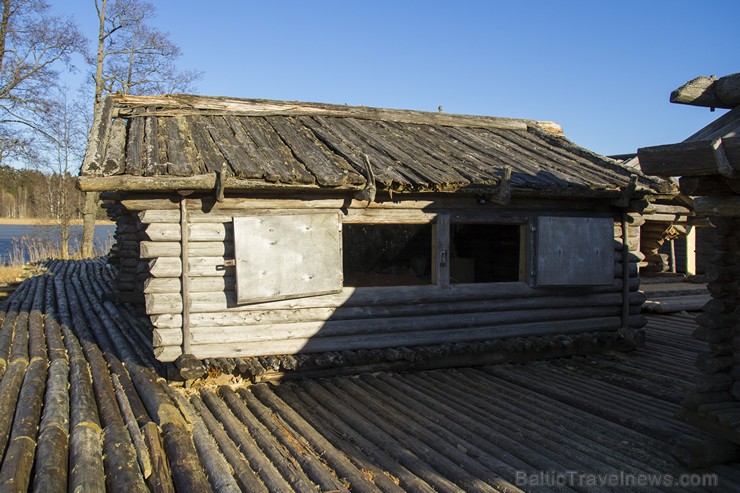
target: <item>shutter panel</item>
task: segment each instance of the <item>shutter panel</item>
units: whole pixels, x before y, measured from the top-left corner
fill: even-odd
[[[271,215],[235,217],[233,221],[235,247],[237,303],[247,303],[280,300],[340,292],[342,288],[341,224],[338,213]]]
[[[566,286],[605,285],[612,284],[614,280],[614,221],[610,218],[554,217],[538,217],[536,241],[537,257],[536,286]]]

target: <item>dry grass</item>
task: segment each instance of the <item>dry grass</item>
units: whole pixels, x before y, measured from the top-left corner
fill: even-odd
[[[23,265],[15,265],[13,266],[0,266],[0,284],[6,284],[15,282],[19,277],[23,270]]]

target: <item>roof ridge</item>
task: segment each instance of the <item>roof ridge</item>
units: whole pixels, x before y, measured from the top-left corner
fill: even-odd
[[[556,127],[550,122],[540,122],[533,120],[513,118],[398,109],[305,102],[192,95],[188,94],[171,94],[151,96],[142,96],[115,94],[110,96],[115,110],[114,116],[172,116],[186,114],[255,116],[313,116],[348,117],[361,119],[395,121],[406,123],[428,124],[454,126],[526,130],[529,126],[545,126]]]

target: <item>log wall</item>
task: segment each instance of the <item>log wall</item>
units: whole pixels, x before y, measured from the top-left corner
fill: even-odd
[[[202,201],[189,198],[189,314],[192,353],[198,358],[241,357],[451,343],[495,338],[605,331],[642,327],[644,320],[639,311],[645,297],[640,293],[637,264],[642,256],[629,254],[629,319],[624,321],[621,228],[618,218],[615,222],[614,282],[608,286],[573,288],[533,288],[526,283],[460,284],[443,288],[435,285],[364,288],[345,287],[342,293],[245,305],[236,305],[234,267],[224,265],[234,252],[232,217],[249,213],[274,213],[297,208],[339,209],[348,202],[340,200],[295,201],[226,199],[225,204],[204,213]],[[176,201],[132,199],[107,203],[111,214],[117,218],[118,295],[122,301],[140,304],[152,320],[154,353],[159,360],[172,361],[182,353],[182,322],[180,216]],[[343,216],[343,222],[432,222],[438,213],[429,202],[410,201],[366,208],[366,204],[351,203]],[[554,214],[551,206],[532,210],[530,205],[517,205],[504,209],[467,209],[451,203],[440,206],[455,220],[507,220]],[[638,251],[639,226],[633,219],[628,232],[631,251]],[[583,204],[569,211],[559,207],[563,214],[584,215]]]

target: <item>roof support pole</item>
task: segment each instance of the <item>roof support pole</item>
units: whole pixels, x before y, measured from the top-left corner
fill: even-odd
[[[621,218],[622,240],[623,247],[622,252],[622,307],[621,322],[622,330],[625,331],[629,329],[630,306],[629,305],[629,279],[630,257],[628,223],[628,214],[626,209],[623,209]]]
[[[183,196],[180,201],[181,250],[181,260],[182,264],[181,283],[182,307],[182,354],[191,354],[191,346],[190,325],[189,316],[190,312],[189,279],[189,236],[188,225],[187,198]]]

